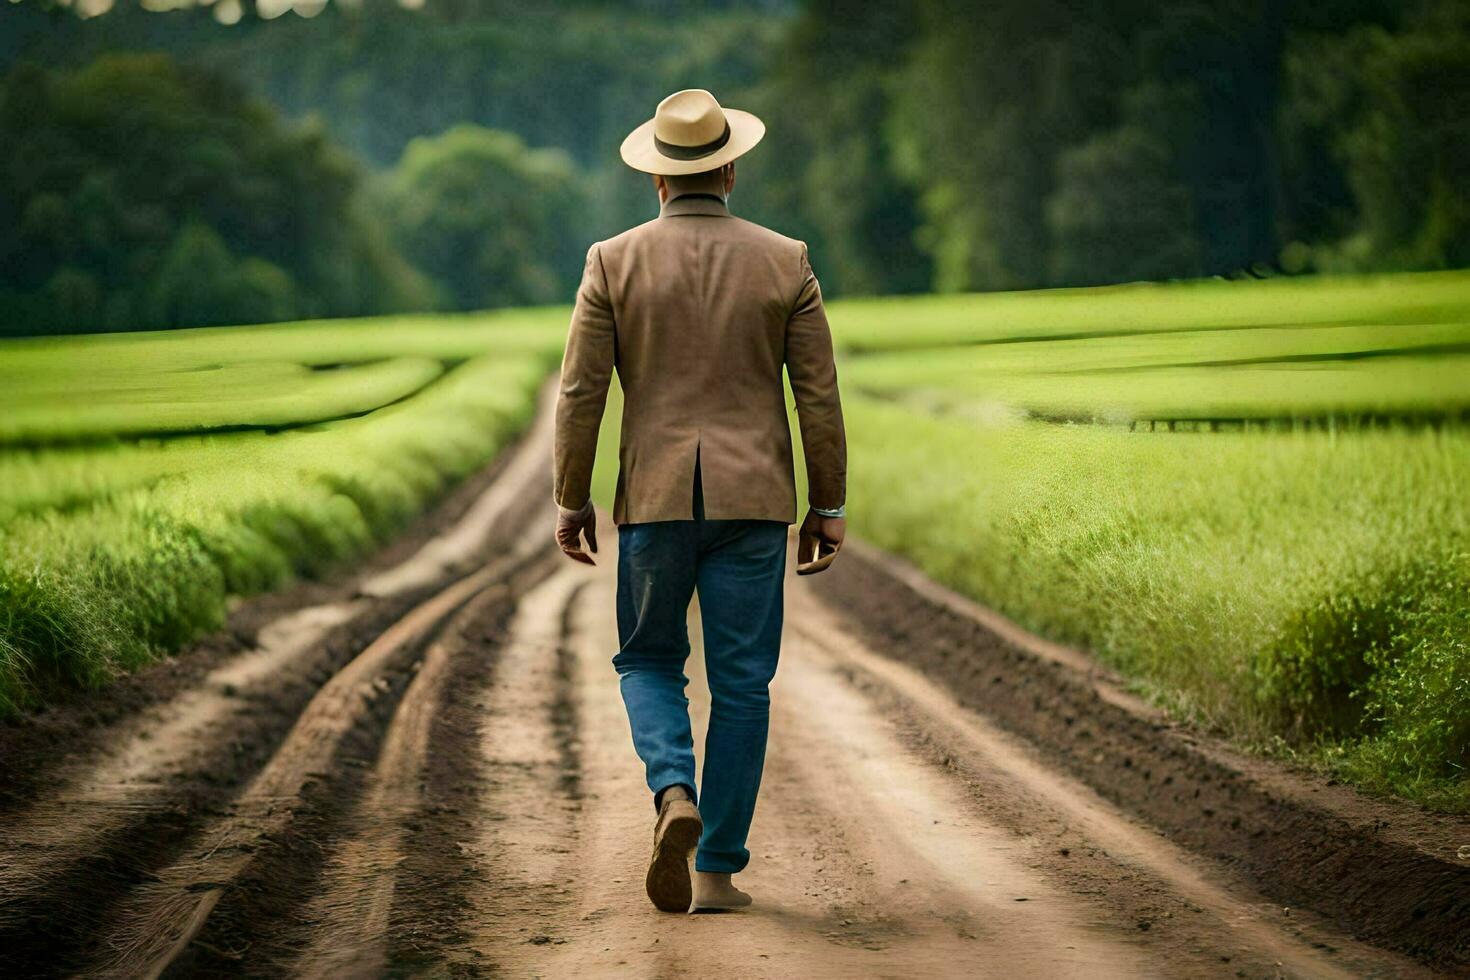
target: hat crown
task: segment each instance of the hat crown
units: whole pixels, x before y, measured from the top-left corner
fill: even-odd
[[[694,174],[718,169],[740,157],[760,142],[766,128],[758,117],[742,110],[724,108],[708,90],[686,89],[672,94],[658,104],[654,117],[645,121],[628,134],[619,149],[622,159],[635,170],[658,175]]]
[[[727,126],[726,117],[719,103],[711,93],[702,89],[690,89],[674,93],[659,103],[654,118],[654,135],[662,142],[681,147],[698,147],[720,139]]]

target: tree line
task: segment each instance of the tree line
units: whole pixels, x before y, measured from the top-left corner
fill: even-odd
[[[1021,288],[1276,271],[1349,271],[1457,267],[1470,263],[1470,6],[1458,0],[1121,0],[1100,5],[1064,0],[925,0],[909,5],[854,5],[813,0],[789,34],[768,104],[812,106],[782,131],[782,143],[801,142],[804,213],[842,271],[843,286],[865,292]]]
[[[0,55],[0,329],[10,333],[158,327],[429,308],[465,309],[568,299],[587,243],[653,215],[649,185],[618,162],[616,144],[666,91],[698,85],[768,121],[768,142],[741,162],[736,211],[808,241],[828,293],[840,294],[1019,288],[1202,276],[1434,268],[1470,265],[1470,8],[1457,0],[1119,0],[1102,5],[1068,0],[918,0],[905,4],[730,2],[689,8],[659,0],[519,4],[498,0],[433,0],[416,12],[383,0],[329,7],[321,16],[217,25],[205,7],[160,14],[125,5],[89,21],[27,1],[10,9]]]

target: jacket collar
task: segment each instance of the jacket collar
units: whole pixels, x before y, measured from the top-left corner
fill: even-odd
[[[663,203],[660,209],[660,217],[691,214],[721,216],[729,216],[730,212],[725,202],[707,194],[692,194],[675,198]]]

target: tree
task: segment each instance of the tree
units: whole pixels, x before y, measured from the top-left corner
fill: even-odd
[[[395,241],[412,260],[436,280],[454,308],[464,310],[498,306],[548,303],[565,300],[575,288],[587,242],[580,176],[569,157],[559,150],[530,150],[517,135],[465,124],[436,137],[413,139],[397,166],[386,176],[380,195]]]
[[[1117,93],[1134,71],[1128,45],[1146,6],[1141,0],[1092,5],[1053,0],[1000,0],[982,5],[955,0],[928,0],[920,6],[921,33],[913,47],[894,123],[907,147],[901,155],[907,176],[920,191],[924,220],[918,234],[935,259],[935,287],[946,290],[1030,287],[1048,283],[1049,251],[1045,213],[1054,185],[1058,155],[1117,121]]]
[[[142,313],[148,323],[158,329],[287,320],[301,315],[295,280],[281,268],[259,257],[236,258],[213,229],[197,220],[189,220],[179,230],[153,275]]]
[[[1292,202],[1289,234],[1296,262],[1325,270],[1359,271],[1392,268],[1445,268],[1470,265],[1470,83],[1470,10],[1449,0],[1412,3],[1400,22],[1372,21],[1344,31],[1315,33],[1298,38],[1288,51],[1281,129]]]
[[[1130,0],[1081,5],[1073,0],[916,0],[908,4],[854,4],[828,0],[726,0],[691,12],[667,0],[512,4],[507,0],[456,0],[411,12],[388,0],[331,6],[320,15],[219,29],[204,6],[159,16],[130,4],[87,22],[22,3],[9,14],[0,59],[27,52],[46,65],[80,65],[111,46],[171,51],[185,64],[208,64],[193,92],[168,94],[154,69],[15,69],[0,96],[0,261],[0,319],[33,323],[55,295],[57,322],[102,321],[134,326],[136,293],[190,217],[215,230],[238,263],[256,257],[294,281],[290,305],[303,316],[391,308],[421,286],[396,249],[417,234],[455,305],[568,297],[585,245],[655,213],[648,181],[619,162],[616,145],[657,96],[681,87],[709,87],[727,104],[759,111],[770,129],[767,143],[741,162],[736,212],[806,240],[832,294],[1035,287],[1148,275],[1227,274],[1277,261],[1286,269],[1426,268],[1470,263],[1466,55],[1470,8],[1463,0]],[[391,239],[356,191],[361,175],[335,139],[376,167],[406,160],[406,142],[468,122],[561,150],[581,169],[582,208],[554,218],[523,198],[444,194],[436,200],[475,217],[433,214],[399,194]],[[287,113],[323,121],[289,128],[217,76],[225,70]],[[88,72],[91,110],[76,123],[57,124]],[[489,165],[529,190],[542,185],[504,162]],[[132,163],[87,155],[110,139]],[[477,252],[493,225],[497,254]],[[487,279],[516,285],[498,294]]]
[[[1051,280],[1078,285],[1197,276],[1201,266],[1190,192],[1175,174],[1168,147],[1143,128],[1122,126],[1062,155],[1057,188],[1047,202],[1047,223],[1052,241]]]
[[[738,211],[809,242],[814,265],[828,294],[915,292],[927,289],[932,275],[932,261],[918,246],[913,231],[918,219],[918,196],[897,171],[889,125],[895,111],[891,92],[915,23],[899,5],[857,5],[825,0],[811,3],[773,54],[768,78],[750,94],[750,105],[768,123],[767,145],[739,164],[742,183],[736,190]]]
[[[213,72],[181,66],[164,55],[107,55],[76,71],[50,71],[34,65],[18,65],[0,84],[0,218],[0,309],[0,330],[12,334],[203,325],[295,316],[340,316],[421,308],[432,299],[425,284],[384,241],[359,203],[361,175],[354,162],[313,127],[286,127],[273,111]]]

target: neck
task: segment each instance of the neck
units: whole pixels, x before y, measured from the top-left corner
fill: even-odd
[[[726,197],[723,176],[719,171],[689,175],[664,176],[664,182],[668,201],[684,195],[696,193],[712,194],[723,199]]]

